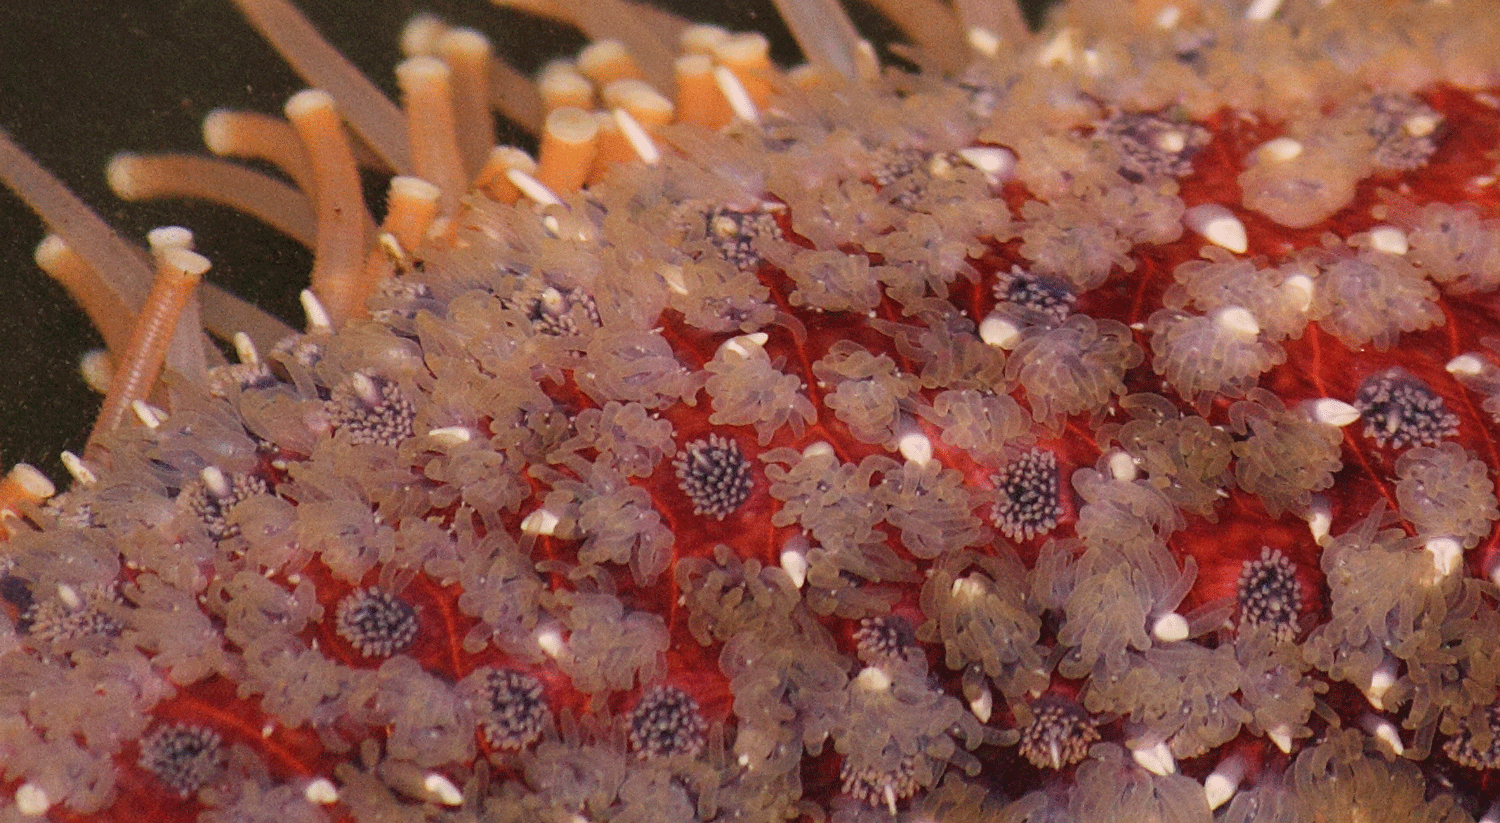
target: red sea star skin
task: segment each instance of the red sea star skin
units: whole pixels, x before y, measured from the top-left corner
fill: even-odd
[[[886,709],[885,691],[900,695],[904,710],[931,728],[904,728],[905,740],[923,741],[937,750],[958,748],[942,789],[930,785],[936,776],[921,773],[933,764],[912,759],[910,752],[887,763],[861,742],[880,737],[849,718],[821,718],[816,705],[802,722],[812,726],[828,722],[834,729],[832,745],[809,757],[801,771],[806,797],[824,806],[832,805],[845,820],[879,817],[886,813],[837,796],[841,769],[861,775],[860,795],[882,806],[881,785],[897,785],[901,811],[912,819],[964,819],[977,811],[973,795],[960,783],[969,747],[983,765],[971,786],[996,790],[994,802],[1019,798],[1026,790],[1049,784],[1060,794],[1072,785],[1071,813],[1079,819],[1110,819],[1100,816],[1104,797],[1130,784],[1184,808],[1182,820],[1205,819],[1206,809],[1194,810],[1183,780],[1155,777],[1131,762],[1114,743],[1140,744],[1152,749],[1142,729],[1162,729],[1156,710],[1129,694],[1144,678],[1184,667],[1226,664],[1238,655],[1250,658],[1239,662],[1248,672],[1286,650],[1254,639],[1236,642],[1233,633],[1198,632],[1203,614],[1213,615],[1216,598],[1232,594],[1243,562],[1259,557],[1262,545],[1279,545],[1299,567],[1308,630],[1300,639],[1306,641],[1308,660],[1335,674],[1325,701],[1343,716],[1345,724],[1376,734],[1379,719],[1362,706],[1365,700],[1350,684],[1336,681],[1364,670],[1343,656],[1360,643],[1352,619],[1339,618],[1340,603],[1355,604],[1358,598],[1339,599],[1358,587],[1360,578],[1325,579],[1323,571],[1372,573],[1400,566],[1407,556],[1423,557],[1421,549],[1401,542],[1412,526],[1398,536],[1376,535],[1373,526],[1361,525],[1374,504],[1383,499],[1395,507],[1395,477],[1406,473],[1397,465],[1397,452],[1377,447],[1351,427],[1342,434],[1342,468],[1328,494],[1334,541],[1319,565],[1319,548],[1296,513],[1307,504],[1295,495],[1274,497],[1275,507],[1289,513],[1276,516],[1265,512],[1273,497],[1262,501],[1245,492],[1255,480],[1241,474],[1227,501],[1204,503],[1184,479],[1171,485],[1158,484],[1169,503],[1182,507],[1186,525],[1178,529],[1170,512],[1155,522],[1176,558],[1191,558],[1198,565],[1197,581],[1181,592],[1169,578],[1147,586],[1152,599],[1144,616],[1185,615],[1194,640],[1178,641],[1173,626],[1157,623],[1158,637],[1150,638],[1151,623],[1128,630],[1141,639],[1136,652],[1099,648],[1098,661],[1084,665],[1084,675],[1074,654],[1059,663],[1048,684],[1026,670],[1041,661],[1029,661],[1024,650],[1010,658],[997,651],[982,660],[991,685],[961,670],[966,641],[951,636],[953,616],[973,602],[965,599],[985,592],[983,577],[958,577],[971,570],[951,558],[928,562],[945,552],[918,533],[908,534],[900,518],[890,517],[882,528],[905,546],[895,561],[872,550],[864,562],[865,578],[887,573],[899,579],[899,560],[913,555],[922,567],[933,566],[932,579],[957,585],[905,585],[892,610],[920,626],[924,617],[941,625],[917,629],[924,655],[861,670],[854,661],[858,616],[884,608],[837,602],[837,580],[812,574],[807,583],[809,601],[822,589],[822,611],[840,609],[839,616],[823,616],[819,623],[831,631],[844,668],[834,675],[837,687],[847,679],[853,703],[873,717]],[[712,547],[721,541],[735,546],[739,554],[774,568],[781,548],[794,530],[791,519],[774,519],[791,511],[794,498],[774,491],[777,483],[793,487],[800,459],[784,451],[767,461],[762,457],[751,499],[723,523],[695,516],[681,499],[666,451],[649,477],[631,482],[649,492],[651,503],[677,535],[677,570],[643,586],[631,578],[648,576],[637,568],[614,567],[615,584],[633,615],[612,614],[609,601],[582,594],[553,605],[552,613],[568,620],[588,616],[592,623],[569,623],[568,642],[583,646],[590,626],[634,626],[643,644],[661,639],[648,625],[628,621],[646,611],[663,611],[670,618],[664,682],[683,689],[701,708],[710,724],[728,723],[728,732],[716,726],[709,734],[708,752],[724,745],[723,733],[743,732],[754,725],[746,721],[738,705],[733,716],[721,665],[732,680],[752,679],[756,663],[744,655],[757,650],[753,643],[730,643],[721,655],[718,643],[699,645],[720,629],[712,624],[695,624],[690,614],[703,607],[703,600],[685,604],[684,611],[672,595],[678,588],[711,591],[711,587],[691,585],[716,567],[735,565]],[[1350,207],[1328,222],[1292,232],[1244,210],[1223,193],[1235,189],[1234,175],[1248,150],[1276,133],[1274,125],[1239,121],[1223,112],[1204,117],[1215,136],[1195,163],[1196,173],[1182,182],[1182,200],[1191,205],[1215,201],[1232,207],[1248,226],[1249,254],[1264,254],[1280,264],[1291,250],[1319,245],[1319,234],[1330,229],[1343,238],[1368,228],[1377,222],[1367,214],[1379,187],[1409,186],[1401,194],[1419,205],[1429,201],[1473,200],[1493,216],[1495,201],[1491,187],[1476,196],[1463,190],[1474,177],[1493,170],[1494,158],[1477,157],[1476,146],[1495,146],[1500,117],[1465,93],[1440,88],[1424,98],[1447,117],[1432,168],[1362,181]],[[1300,337],[1284,342],[1287,364],[1272,371],[1259,384],[1284,399],[1287,409],[1321,396],[1352,400],[1364,376],[1397,364],[1428,382],[1460,419],[1457,442],[1477,454],[1483,464],[1495,465],[1495,425],[1479,404],[1483,400],[1451,378],[1443,368],[1458,354],[1480,350],[1479,339],[1494,330],[1493,304],[1488,296],[1445,295],[1440,301],[1448,322],[1439,329],[1403,335],[1398,346],[1388,351],[1350,351],[1321,328],[1309,327]],[[418,574],[403,592],[416,603],[423,624],[410,654],[430,675],[410,666],[382,669],[379,697],[372,697],[376,717],[398,717],[373,734],[384,741],[391,755],[382,779],[406,796],[408,810],[416,804],[409,798],[442,796],[443,788],[422,788],[423,769],[436,766],[461,787],[468,773],[464,766],[472,751],[410,769],[420,758],[399,756],[421,746],[406,738],[417,721],[394,710],[394,700],[439,706],[449,694],[446,685],[465,678],[479,666],[498,663],[507,656],[490,648],[476,654],[460,647],[472,620],[457,588]],[[805,341],[770,326],[772,352],[792,365],[781,367],[802,375],[813,397],[827,404],[806,434],[783,428],[762,444],[754,426],[711,427],[703,421],[709,399],[701,393],[691,409],[673,405],[661,412],[673,425],[678,446],[717,430],[732,430],[752,459],[784,445],[797,449],[824,438],[834,444],[834,455],[847,466],[884,451],[877,444],[867,443],[879,420],[853,418],[858,425],[829,411],[855,407],[828,401],[843,387],[835,385],[856,365],[881,373],[879,364],[852,364],[851,351],[829,361],[827,370],[810,365],[825,352],[836,352],[838,339],[852,339],[898,363],[903,374],[924,373],[913,355],[862,325],[863,321],[802,310],[797,313],[809,330]],[[1094,426],[1085,416],[1073,416],[1059,438],[1056,432],[1041,431],[1039,446],[1057,452],[1066,499],[1056,535],[1065,539],[1076,533],[1086,543],[1108,544],[1113,524],[1106,512],[1120,481],[1089,473],[1101,457],[1100,439],[1108,447],[1107,431],[1136,455],[1140,469],[1154,482],[1172,477],[1172,467],[1151,460],[1171,458],[1161,450],[1158,435],[1169,428],[1174,433],[1181,412],[1191,421],[1191,401],[1168,413],[1153,404],[1120,404],[1120,409]],[[1357,758],[1362,738],[1366,747],[1376,747],[1362,732],[1336,732],[1314,719],[1311,739],[1293,741],[1302,758],[1281,757],[1259,733],[1273,733],[1274,710],[1256,720],[1260,732],[1242,734],[1219,747],[1219,740],[1197,748],[1206,731],[1175,728],[1167,746],[1180,760],[1182,773],[1203,780],[1216,767],[1236,757],[1248,762],[1245,787],[1255,786],[1263,803],[1273,804],[1278,780],[1274,775],[1285,770],[1287,783],[1304,789],[1298,808],[1336,818],[1347,812],[1336,800],[1307,791],[1302,778],[1324,775],[1324,769],[1367,769],[1382,761]],[[308,810],[298,803],[306,777],[334,774],[333,764],[343,760],[305,726],[286,723],[261,740],[257,728],[272,712],[236,699],[224,678],[210,678],[185,689],[182,697],[142,699],[152,703],[156,729],[165,723],[212,724],[230,741],[257,751],[273,782],[262,789],[274,793],[280,780],[293,790],[287,797],[276,796],[288,809]],[[1022,765],[1005,733],[1017,726],[1011,710],[1029,689],[1080,699],[1100,715],[1128,715],[1103,726],[1103,737],[1109,743],[1078,769],[1055,779]],[[1202,241],[1194,235],[1133,252],[1133,274],[1124,274],[1117,267],[1103,286],[1084,293],[1077,311],[1130,324],[1145,323],[1161,302],[1174,270],[1193,259]],[[1082,621],[1075,597],[1079,589],[1066,592],[1068,575],[1088,571],[1088,553],[1059,574],[1055,566],[1078,552],[1064,544],[1046,549],[1046,537],[1026,541],[1015,548],[1024,564],[1056,573],[1049,592],[1037,591],[1027,607],[1045,620],[1037,630],[1044,642],[1088,647],[1087,638],[1075,635]],[[373,585],[380,568],[395,569],[397,564],[381,564],[362,576],[357,558],[342,581],[321,567],[333,563],[333,552],[303,569],[324,618],[303,634],[317,639],[328,655],[349,670],[372,670],[356,650],[340,644],[331,618],[339,601],[357,585]],[[555,711],[577,712],[606,703],[615,717],[628,716],[640,689],[582,685],[612,674],[575,670],[565,672],[532,663],[543,678]],[[1236,399],[1210,399],[1202,409],[1224,430],[1194,429],[1186,423],[1179,424],[1199,449],[1188,457],[1210,454],[1225,429],[1233,433],[1235,443],[1251,444],[1259,421],[1277,417],[1272,402],[1252,397],[1260,405],[1235,407]],[[131,767],[134,749],[122,759],[121,801],[101,817],[139,813],[158,808],[174,817],[191,817],[198,805],[192,801],[179,801],[159,781]],[[1428,790],[1442,797],[1449,787],[1473,815],[1495,796],[1493,776],[1456,767],[1437,754],[1423,754]],[[975,449],[955,447],[939,438],[945,414],[916,415],[943,463],[961,468],[971,484],[985,489],[984,479],[1003,463],[972,458]],[[1388,703],[1398,710],[1386,716],[1398,722],[1426,710],[1439,696],[1441,682],[1417,679],[1414,670],[1399,676]],[[678,320],[667,322],[677,355],[689,368],[701,367],[725,336],[683,327]],[[1463,563],[1468,574],[1482,576],[1491,569],[1495,553],[1493,515],[1477,517],[1483,527],[1463,542],[1474,542]],[[362,803],[380,795],[355,771],[338,772],[345,802],[328,807],[329,814],[373,814],[373,808]],[[984,318],[995,301],[987,279],[977,285],[960,280],[953,287],[953,301],[968,312],[971,322]],[[1006,560],[1007,542],[980,527],[979,536],[967,542],[995,555],[985,574],[1003,582],[1018,570]],[[558,751],[569,747],[552,739],[522,768],[533,789],[552,786],[547,768],[562,761]],[[1478,611],[1469,624],[1451,624],[1494,636],[1494,598],[1486,588],[1470,587],[1467,606]],[[979,268],[988,276],[1025,261],[1015,241],[988,249]],[[1193,478],[1210,491],[1230,487],[1224,471],[1237,471],[1250,461],[1252,449],[1237,450],[1232,468],[1226,463]],[[128,593],[142,621],[147,608],[156,614],[174,597],[172,588],[152,590],[148,585]],[[618,768],[621,761],[605,745],[571,749],[582,768]],[[562,382],[552,386],[558,398],[583,406],[598,404],[595,391],[580,382]],[[547,537],[538,541],[538,559],[565,561],[578,551],[576,542]],[[1163,390],[1148,365],[1135,366],[1125,376],[1130,392]],[[294,592],[286,611],[308,610],[315,604],[309,600],[296,601],[305,591],[290,575],[276,576],[276,588]],[[937,408],[933,386],[907,392],[908,408]],[[175,658],[193,657],[195,649],[176,652],[152,647],[146,640],[146,651],[163,667]],[[977,708],[988,693],[994,708],[981,711],[990,731],[976,730],[976,718],[961,708],[965,701]],[[880,320],[889,321],[901,314],[893,298],[886,294],[876,308]],[[809,523],[814,541],[833,546],[839,535]],[[348,734],[359,740],[358,723],[347,717],[344,726],[325,732]],[[1202,700],[1221,700],[1226,693],[1211,684],[1195,686],[1204,690]],[[1153,351],[1148,332],[1139,330],[1130,336],[1142,350]],[[892,768],[897,777],[893,783],[881,784],[871,769]],[[788,290],[787,279],[765,272],[765,278],[784,296]],[[1017,183],[1003,191],[1014,207],[1025,196]],[[690,768],[677,778],[702,800]],[[1131,560],[1145,570],[1161,558],[1148,552]],[[769,518],[779,528],[766,533],[746,527]],[[1413,731],[1400,729],[1404,744],[1413,750],[1427,745],[1413,740]],[[505,529],[515,531],[524,509],[503,518]],[[1318,631],[1330,624],[1330,611],[1346,634]],[[1011,812],[1043,802],[1037,796],[1020,800]],[[294,480],[279,471],[263,467],[279,483]],[[233,718],[222,707],[245,707],[249,713]],[[1241,702],[1252,708],[1251,685],[1244,685]],[[430,734],[453,741],[436,720]],[[515,761],[500,759],[496,768],[504,776]],[[136,624],[134,637],[148,637],[151,627]],[[53,571],[37,575],[38,580],[66,579]],[[1392,766],[1396,785],[1410,776]],[[1245,814],[1245,807],[1232,805],[1222,814]],[[970,507],[984,519],[990,504]],[[235,586],[266,586],[252,577]],[[1118,673],[1124,686],[1117,687],[1105,674]],[[1488,723],[1487,706],[1478,705],[1479,718]],[[247,640],[229,638],[229,652]],[[1135,504],[1149,507],[1153,500],[1137,496]],[[865,434],[850,437],[844,423]],[[609,694],[591,701],[582,692]],[[1030,645],[1019,625],[1020,647]],[[1477,663],[1474,651],[1456,651]],[[1359,771],[1349,781],[1363,787]],[[176,675],[186,681],[195,679],[188,671]],[[567,486],[566,477],[546,481]],[[547,582],[558,585],[558,569]],[[1387,808],[1401,807],[1394,795]],[[868,483],[872,480],[856,472],[853,477]],[[817,508],[799,502],[804,513]],[[748,691],[733,694],[737,704]],[[1016,395],[1032,401],[1028,390]],[[1493,486],[1486,492],[1493,507]],[[1442,677],[1424,669],[1424,677]],[[398,506],[399,498],[383,498]],[[767,581],[780,580],[773,571]],[[67,817],[67,809],[53,811]]]

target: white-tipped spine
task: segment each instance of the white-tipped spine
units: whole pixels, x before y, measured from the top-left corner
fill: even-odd
[[[641,161],[649,165],[654,165],[660,161],[661,155],[645,128],[627,111],[622,108],[615,108],[612,113],[617,126]]]
[[[443,805],[450,806],[459,806],[463,804],[463,794],[455,784],[443,774],[431,771],[424,776],[424,787],[434,800]]]
[[[1216,810],[1233,798],[1245,774],[1245,762],[1237,756],[1230,756],[1220,763],[1204,781],[1205,795],[1211,810]]]
[[[332,320],[321,302],[311,290],[305,289],[299,293],[299,299],[306,318],[306,329],[308,334],[327,334],[332,332]]]
[[[540,206],[561,206],[562,202],[559,197],[532,175],[518,168],[510,168],[505,173],[506,178],[527,198]]]
[[[714,80],[737,119],[752,124],[759,124],[760,115],[749,93],[739,79],[726,66],[716,66],[713,71]]]
[[[1162,741],[1151,745],[1132,749],[1131,754],[1133,759],[1139,766],[1156,775],[1166,777],[1177,773],[1175,758],[1166,742]]]
[[[316,805],[330,805],[337,802],[340,798],[337,788],[328,778],[319,777],[311,781],[304,787],[303,794],[305,799]]]
[[[1190,635],[1190,628],[1186,619],[1181,615],[1175,612],[1171,612],[1157,618],[1153,623],[1151,631],[1152,635],[1157,641],[1165,643],[1178,642],[1187,639]]]
[[[1245,225],[1228,208],[1217,204],[1205,204],[1191,207],[1185,212],[1183,220],[1187,227],[1216,245],[1238,254],[1246,251],[1248,247],[1248,238]]]
[[[60,458],[63,465],[75,482],[85,487],[94,485],[97,481],[97,477],[88,465],[75,453],[66,450],[61,453]]]

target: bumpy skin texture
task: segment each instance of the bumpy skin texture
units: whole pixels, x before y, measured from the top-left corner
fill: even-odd
[[[831,812],[837,820],[908,819],[1210,820],[1203,779],[1239,764],[1245,779],[1219,819],[1463,820],[1493,802],[1496,604],[1494,356],[1495,306],[1474,257],[1500,265],[1500,230],[1442,218],[1448,202],[1492,218],[1498,116],[1484,94],[1437,81],[1495,74],[1420,52],[1370,58],[1370,26],[1411,26],[1433,39],[1468,10],[1392,10],[1390,20],[1345,20],[1307,3],[1258,28],[1209,6],[1164,30],[1153,17],[1125,35],[1100,25],[1109,9],[1071,7],[1045,50],[979,63],[960,78],[892,76],[865,86],[790,92],[753,127],[664,130],[659,166],[630,165],[548,212],[469,199],[450,232],[421,249],[373,304],[375,316],[270,357],[278,383],[187,395],[161,430],[118,433],[98,478],[30,515],[38,529],[6,544],[3,587],[9,621],[0,663],[4,779],[17,803],[43,791],[60,819],[778,820]],[[684,492],[677,466],[693,442],[729,437],[750,465],[751,492],[719,517]],[[1323,397],[1355,404],[1367,379],[1396,367],[1422,384],[1421,402],[1337,428]],[[1118,147],[1113,107],[1193,120],[1157,144],[1176,156],[1143,162],[1140,140]],[[1270,546],[1285,559],[1270,622],[1246,615],[1238,585]],[[1248,230],[1245,254],[1206,251],[1185,209],[1225,206]],[[1034,269],[1076,293],[1070,312],[1006,302],[1012,268]],[[1310,186],[1333,209],[1311,221],[1254,211],[1266,175],[1271,196]],[[726,244],[704,217],[768,208],[779,228]],[[1257,145],[1297,134],[1307,165],[1244,175]],[[265,486],[209,508],[194,485],[207,465]],[[340,604],[361,589],[399,598],[386,617],[340,628]],[[1252,60],[1282,66],[1307,100],[1240,80]],[[559,325],[546,315],[545,293],[588,296],[586,322]],[[988,175],[964,149],[1005,145],[1020,158],[1014,174]],[[1391,105],[1375,67],[1403,60],[1416,91]],[[1425,253],[1412,261],[1370,230],[1389,224]],[[1394,133],[1382,126],[1390,110],[1436,114]],[[1132,68],[1091,74],[1085,47]],[[872,617],[909,625],[871,642]],[[1045,452],[1047,471],[1006,471]]]

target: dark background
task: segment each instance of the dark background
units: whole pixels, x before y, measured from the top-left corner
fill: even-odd
[[[103,169],[118,150],[204,152],[199,131],[202,117],[216,106],[274,112],[303,85],[225,0],[3,0],[0,4],[0,125],[128,239],[143,245],[146,232],[159,225],[183,225],[195,231],[197,248],[215,263],[208,277],[301,327],[301,315],[295,301],[311,263],[306,251],[252,220],[192,202],[122,203],[106,187]],[[46,230],[20,201],[0,186],[0,470],[20,461],[36,464],[56,480],[66,477],[56,457],[61,448],[80,450],[100,401],[77,377],[78,357],[101,343],[81,313],[34,264],[31,252]],[[576,51],[584,41],[565,28],[511,14],[481,0],[300,0],[299,5],[326,36],[396,100],[392,70],[400,58],[397,38],[404,22],[417,11],[432,11],[452,22],[484,30],[513,65],[532,70],[547,58]],[[798,57],[768,0],[662,2],[687,16],[740,29],[759,29],[772,37],[782,63]],[[877,17],[855,14],[863,32],[880,43],[893,34]],[[501,139],[526,145],[524,136],[512,132]]]

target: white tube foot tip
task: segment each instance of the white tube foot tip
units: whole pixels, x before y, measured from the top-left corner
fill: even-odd
[[[1132,750],[1132,757],[1138,765],[1152,773],[1164,777],[1173,775],[1177,772],[1175,758],[1165,742],[1160,742],[1148,747]]]

